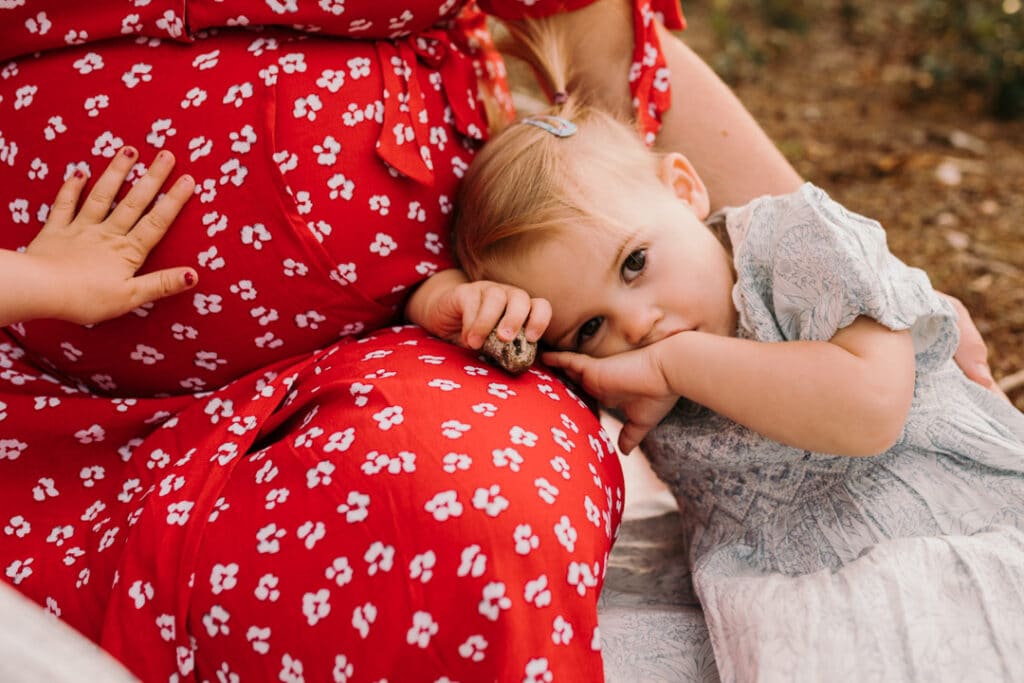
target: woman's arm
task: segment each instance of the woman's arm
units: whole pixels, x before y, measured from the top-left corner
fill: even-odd
[[[600,359],[571,353],[545,353],[544,361],[561,368],[606,406],[621,411],[626,419],[619,447],[628,453],[664,415],[677,395],[686,397],[776,441],[811,451],[853,456],[874,455],[885,451],[899,438],[912,402],[914,383],[914,354],[909,332],[893,332],[863,316],[826,342],[802,341],[767,343],[694,332],[679,333],[644,348]]]

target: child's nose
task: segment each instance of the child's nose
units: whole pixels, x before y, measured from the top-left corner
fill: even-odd
[[[623,327],[623,334],[626,340],[631,346],[636,347],[644,346],[652,341],[651,336],[655,328],[656,323],[659,318],[658,312],[654,308],[640,311],[634,311],[629,314]]]

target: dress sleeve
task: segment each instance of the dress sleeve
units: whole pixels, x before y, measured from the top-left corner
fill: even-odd
[[[633,8],[633,24],[634,46],[631,68],[628,75],[637,124],[648,145],[653,144],[660,127],[663,114],[670,106],[671,98],[668,67],[656,28],[658,21],[670,30],[684,30],[686,23],[678,0],[631,0]],[[502,19],[511,20],[549,16],[555,13],[579,9],[590,4],[594,0],[539,0],[533,3],[525,3],[520,0],[480,0],[480,7],[490,14]]]
[[[799,191],[783,199],[764,198],[729,214],[730,235],[733,239],[738,283],[733,297],[741,311],[741,324],[757,338],[769,341],[796,340],[827,340],[860,316],[868,316],[891,330],[911,330],[918,369],[934,368],[952,357],[959,342],[955,311],[934,289],[923,270],[908,266],[889,251],[884,230],[878,222],[849,211],[813,185],[805,184]]]

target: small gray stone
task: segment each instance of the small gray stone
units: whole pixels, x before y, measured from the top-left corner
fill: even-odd
[[[487,337],[481,351],[503,369],[512,374],[520,374],[528,369],[533,363],[536,357],[537,346],[536,342],[530,342],[526,340],[524,332],[521,328],[516,336],[509,342],[500,341],[495,330]]]

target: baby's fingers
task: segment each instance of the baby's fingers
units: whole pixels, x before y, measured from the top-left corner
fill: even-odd
[[[114,156],[110,163],[97,180],[95,184],[83,203],[79,216],[89,222],[94,223],[99,223],[105,220],[116,196],[132,167],[136,163],[138,154],[134,147],[127,146],[120,149]]]
[[[132,298],[132,304],[129,310],[150,302],[177,294],[194,287],[198,279],[196,271],[187,267],[176,267],[136,276],[132,281],[135,287]]]
[[[547,352],[542,355],[542,359],[545,364],[551,367],[563,370],[568,377],[576,383],[580,383],[582,374],[585,357],[579,354],[568,352]]]
[[[650,430],[650,427],[643,426],[630,422],[625,422],[621,430],[618,439],[618,448],[622,454],[627,455],[637,448],[643,439]]]
[[[162,149],[154,158],[146,172],[142,177],[138,179],[111,213],[108,220],[111,224],[126,233],[133,228],[143,215],[143,213],[158,195],[162,186],[169,176],[175,164],[174,156],[168,151]]]
[[[151,210],[135,223],[134,227],[127,233],[128,238],[137,244],[140,250],[140,255],[144,258],[152,250],[165,234],[185,204],[193,194],[195,182],[191,176],[185,175],[178,179],[164,195],[156,202]]]
[[[86,175],[77,167],[61,186],[49,212],[47,223],[65,227],[72,221],[86,181]]]

